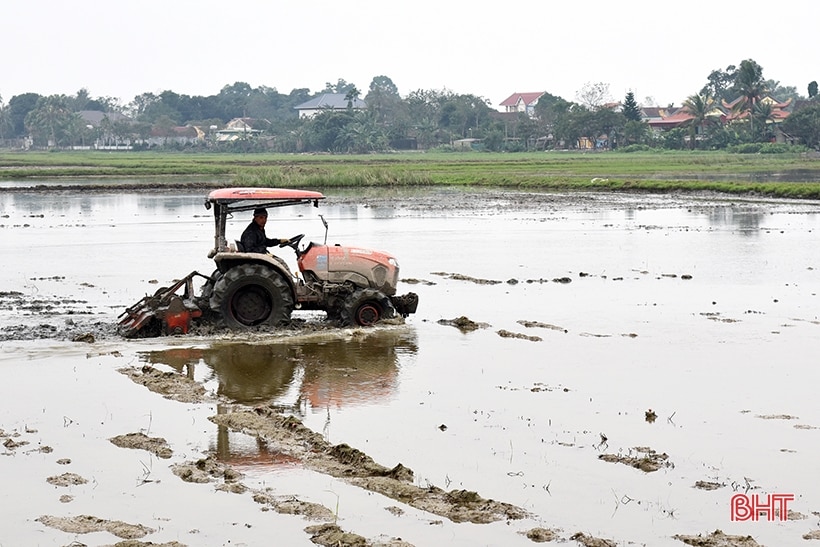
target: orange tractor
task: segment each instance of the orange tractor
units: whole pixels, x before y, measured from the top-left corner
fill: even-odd
[[[320,192],[266,188],[228,188],[211,191],[204,206],[214,211],[215,229],[214,249],[209,253],[217,268],[209,277],[195,271],[171,286],[162,288],[125,310],[119,319],[118,333],[126,337],[141,337],[187,333],[194,324],[209,322],[237,330],[258,327],[273,327],[289,323],[293,309],[322,310],[345,325],[370,326],[383,319],[415,313],[419,298],[414,292],[396,296],[399,268],[395,258],[388,253],[356,247],[326,244],[328,224],[320,214],[325,230],[325,243],[311,242],[301,249],[299,245],[305,234],[294,236],[280,247],[289,246],[295,251],[299,273],[293,275],[284,260],[272,254],[244,252],[239,242],[230,245],[226,238],[227,217],[237,212],[310,204],[316,207],[324,197]],[[194,295],[194,280],[197,276],[205,280],[198,295]]]

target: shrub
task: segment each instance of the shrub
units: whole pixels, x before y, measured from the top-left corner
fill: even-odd
[[[727,147],[727,151],[731,153],[742,154],[756,154],[760,152],[763,143],[744,143],[742,144],[735,145]]]
[[[617,150],[623,153],[644,152],[652,151],[655,149],[650,146],[645,144],[632,144],[624,147],[618,148]]]
[[[807,152],[807,147],[800,145],[791,145],[783,143],[765,143],[761,146],[760,153],[763,154],[772,154],[795,153]]]

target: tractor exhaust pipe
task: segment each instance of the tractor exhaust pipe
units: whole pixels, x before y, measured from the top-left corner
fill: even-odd
[[[328,245],[327,244],[328,224],[323,215],[320,214],[319,216],[325,228],[324,245]]]

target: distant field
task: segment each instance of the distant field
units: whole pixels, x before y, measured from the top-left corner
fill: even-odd
[[[0,180],[60,179],[70,186],[72,178],[82,179],[86,185],[89,178],[151,178],[154,184],[172,186],[180,183],[179,176],[219,180],[219,184],[328,188],[332,187],[458,185],[554,189],[588,189],[665,191],[711,191],[731,193],[749,193],[786,197],[820,199],[820,159],[799,154],[730,154],[723,152],[582,153],[578,152],[503,153],[406,153],[367,155],[310,155],[135,152],[0,152]]]

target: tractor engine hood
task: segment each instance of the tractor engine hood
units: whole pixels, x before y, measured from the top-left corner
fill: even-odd
[[[389,297],[395,294],[399,275],[399,264],[393,256],[385,252],[358,247],[336,245],[332,246],[312,243],[298,259],[300,271],[311,272],[320,280],[335,283],[341,283],[350,282],[358,286],[369,287],[379,290]]]

